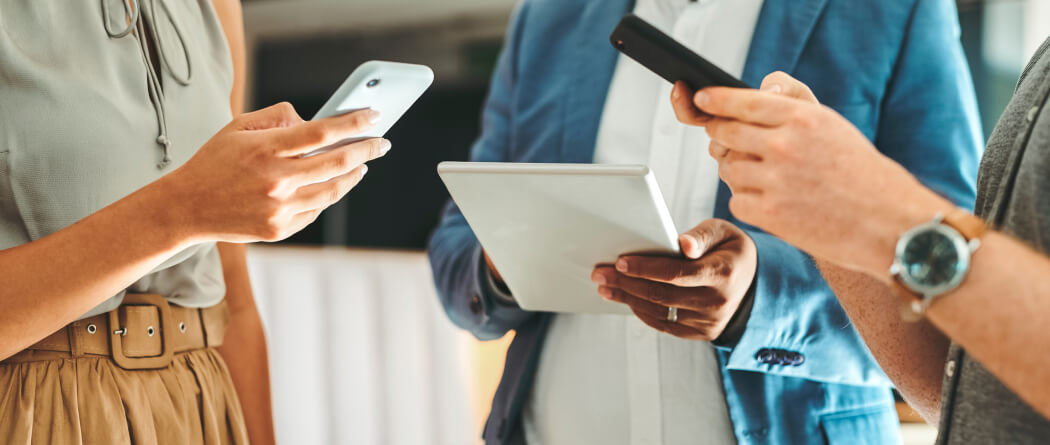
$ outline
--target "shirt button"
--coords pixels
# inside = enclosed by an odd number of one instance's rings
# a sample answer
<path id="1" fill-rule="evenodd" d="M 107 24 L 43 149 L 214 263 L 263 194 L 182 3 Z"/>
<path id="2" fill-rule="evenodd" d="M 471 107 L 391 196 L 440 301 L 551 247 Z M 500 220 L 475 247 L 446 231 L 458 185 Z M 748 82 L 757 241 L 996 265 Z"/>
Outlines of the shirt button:
<path id="1" fill-rule="evenodd" d="M 1033 122 L 1036 118 L 1039 112 L 1040 108 L 1040 107 L 1036 106 L 1032 108 L 1028 111 L 1027 117 L 1027 121 L 1029 122 Z"/>
<path id="2" fill-rule="evenodd" d="M 774 364 L 772 363 L 775 359 L 775 355 L 773 351 L 769 349 L 759 349 L 755 356 L 756 360 L 764 364 Z"/>
<path id="3" fill-rule="evenodd" d="M 956 361 L 954 360 L 950 360 L 946 363 L 945 372 L 946 376 L 950 378 L 954 377 L 955 370 L 956 366 Z"/>
<path id="4" fill-rule="evenodd" d="M 479 296 L 473 296 L 470 301 L 469 310 L 475 315 L 479 315 L 482 311 L 482 306 L 481 301 Z"/>

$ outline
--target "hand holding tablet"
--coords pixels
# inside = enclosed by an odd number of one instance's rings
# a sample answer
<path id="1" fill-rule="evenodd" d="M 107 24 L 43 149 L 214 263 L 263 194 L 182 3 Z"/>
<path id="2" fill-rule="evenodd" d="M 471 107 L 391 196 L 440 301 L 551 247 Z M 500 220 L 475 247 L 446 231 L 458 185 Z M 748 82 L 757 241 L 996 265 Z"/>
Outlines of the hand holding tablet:
<path id="1" fill-rule="evenodd" d="M 602 299 L 590 279 L 594 267 L 599 264 L 614 264 L 622 254 L 632 252 L 647 255 L 679 255 L 678 236 L 652 173 L 647 167 L 581 164 L 546 164 L 445 162 L 439 165 L 438 171 L 447 188 L 520 306 L 535 311 L 631 314 L 629 307 Z"/>

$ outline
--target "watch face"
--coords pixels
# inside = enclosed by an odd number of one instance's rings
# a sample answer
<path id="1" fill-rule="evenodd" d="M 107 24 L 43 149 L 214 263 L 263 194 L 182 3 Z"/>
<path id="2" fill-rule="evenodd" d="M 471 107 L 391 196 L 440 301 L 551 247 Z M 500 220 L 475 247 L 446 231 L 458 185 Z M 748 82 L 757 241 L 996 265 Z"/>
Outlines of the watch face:
<path id="1" fill-rule="evenodd" d="M 897 247 L 897 270 L 907 287 L 923 295 L 936 295 L 949 291 L 961 282 L 969 268 L 970 252 L 966 239 L 954 229 L 935 223 L 914 229 L 904 235 Z"/>
<path id="2" fill-rule="evenodd" d="M 956 240 L 940 230 L 926 230 L 915 234 L 907 243 L 899 258 L 906 281 L 916 287 L 929 289 L 944 286 L 954 281 L 963 273 L 966 266 L 959 250 Z"/>

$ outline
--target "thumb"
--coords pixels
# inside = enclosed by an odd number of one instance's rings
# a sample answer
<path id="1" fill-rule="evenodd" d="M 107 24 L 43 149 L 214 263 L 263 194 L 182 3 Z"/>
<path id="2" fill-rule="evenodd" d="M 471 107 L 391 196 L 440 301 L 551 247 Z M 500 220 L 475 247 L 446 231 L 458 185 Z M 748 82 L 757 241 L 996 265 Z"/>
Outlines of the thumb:
<path id="1" fill-rule="evenodd" d="M 776 71 L 766 76 L 763 80 L 760 90 L 783 96 L 801 100 L 813 103 L 819 103 L 819 101 L 807 85 L 789 75 L 782 71 Z"/>
<path id="2" fill-rule="evenodd" d="M 683 254 L 690 259 L 697 259 L 701 257 L 708 251 L 723 243 L 725 241 L 733 237 L 735 232 L 735 227 L 727 221 L 718 219 L 711 219 L 703 222 L 686 232 L 680 235 L 679 241 Z"/>

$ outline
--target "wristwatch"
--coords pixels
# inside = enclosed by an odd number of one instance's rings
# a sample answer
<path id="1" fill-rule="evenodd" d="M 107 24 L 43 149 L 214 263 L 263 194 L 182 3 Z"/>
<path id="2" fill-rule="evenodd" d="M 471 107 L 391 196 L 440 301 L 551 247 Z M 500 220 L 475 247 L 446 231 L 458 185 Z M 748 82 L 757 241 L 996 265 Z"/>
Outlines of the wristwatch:
<path id="1" fill-rule="evenodd" d="M 904 233 L 897 242 L 894 262 L 890 269 L 894 285 L 901 297 L 901 314 L 903 319 L 914 322 L 922 319 L 926 310 L 936 298 L 957 288 L 963 281 L 970 269 L 971 257 L 980 245 L 980 240 L 988 228 L 981 219 L 960 208 L 947 215 L 939 214 L 930 222 L 918 226 Z"/>

